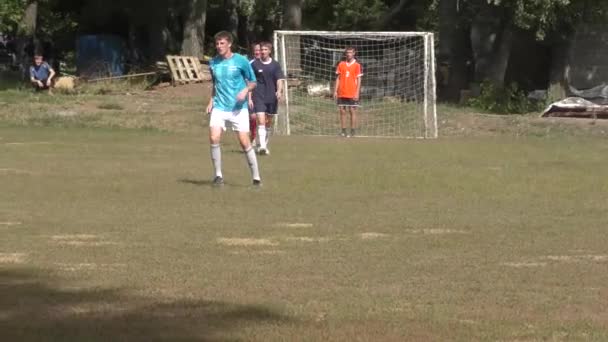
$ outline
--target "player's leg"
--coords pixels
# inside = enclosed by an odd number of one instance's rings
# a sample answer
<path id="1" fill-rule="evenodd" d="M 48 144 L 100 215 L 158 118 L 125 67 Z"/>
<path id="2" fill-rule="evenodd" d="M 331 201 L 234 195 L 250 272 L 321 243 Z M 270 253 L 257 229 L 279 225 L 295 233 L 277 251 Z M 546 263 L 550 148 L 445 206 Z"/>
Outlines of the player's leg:
<path id="1" fill-rule="evenodd" d="M 265 148 L 265 154 L 268 155 L 270 154 L 268 147 L 269 140 L 272 129 L 273 118 L 278 112 L 278 103 L 279 102 L 275 101 L 272 103 L 267 103 L 266 105 L 265 120 L 265 126 L 266 136 L 264 148 Z"/>
<path id="2" fill-rule="evenodd" d="M 346 132 L 346 110 L 345 106 L 343 106 L 339 105 L 339 112 L 341 128 L 341 132 L 340 135 L 344 137 L 347 135 Z"/>
<path id="3" fill-rule="evenodd" d="M 351 126 L 350 136 L 354 136 L 355 135 L 355 131 L 358 127 L 358 123 L 357 112 L 358 108 L 356 106 L 352 106 L 349 108 L 350 114 L 350 128 Z"/>
<path id="4" fill-rule="evenodd" d="M 271 114 L 267 113 L 266 118 L 266 130 L 267 134 L 266 141 L 267 151 L 269 151 L 268 147 L 270 139 L 271 135 L 272 137 L 273 129 L 273 123 L 276 113 Z"/>
<path id="5" fill-rule="evenodd" d="M 225 114 L 221 111 L 214 109 L 211 114 L 210 119 L 209 135 L 210 149 L 211 160 L 214 168 L 214 176 L 213 185 L 219 185 L 223 184 L 222 163 L 221 148 L 220 146 L 222 133 L 225 129 Z"/>
<path id="6" fill-rule="evenodd" d="M 267 154 L 267 138 L 266 119 L 267 117 L 265 112 L 257 112 L 256 115 L 258 119 L 258 127 L 259 149 L 259 153 L 263 155 Z"/>
<path id="7" fill-rule="evenodd" d="M 255 139 L 256 141 L 257 129 L 257 121 L 256 114 L 251 112 L 249 121 L 250 133 L 250 139 L 251 143 L 255 146 L 256 144 Z"/>
<path id="8" fill-rule="evenodd" d="M 249 116 L 247 110 L 243 110 L 234 112 L 231 120 L 233 128 L 236 132 L 238 140 L 245 154 L 248 165 L 250 169 L 254 185 L 259 185 L 261 181 L 257 159 L 255 152 L 251 144 L 249 132 Z"/>

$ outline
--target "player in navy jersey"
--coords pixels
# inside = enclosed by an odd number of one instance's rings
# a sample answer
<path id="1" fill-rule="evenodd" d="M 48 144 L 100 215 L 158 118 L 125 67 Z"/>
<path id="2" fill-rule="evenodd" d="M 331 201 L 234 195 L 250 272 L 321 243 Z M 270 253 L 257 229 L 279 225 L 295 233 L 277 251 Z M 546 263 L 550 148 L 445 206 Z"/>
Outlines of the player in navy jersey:
<path id="1" fill-rule="evenodd" d="M 249 132 L 248 94 L 256 87 L 256 79 L 250 64 L 245 57 L 231 51 L 232 36 L 229 32 L 223 31 L 215 35 L 215 43 L 217 54 L 209 63 L 213 84 L 212 95 L 206 111 L 210 114 L 210 123 L 209 138 L 211 146 L 211 157 L 215 172 L 214 185 L 220 185 L 224 183 L 222 172 L 222 162 L 220 144 L 222 134 L 226 127 L 226 121 L 230 122 L 233 130 L 237 132 L 237 137 L 246 157 L 251 173 L 254 185 L 260 185 L 261 181 L 256 156 L 250 141 Z"/>
<path id="2" fill-rule="evenodd" d="M 282 97 L 284 76 L 280 64 L 271 58 L 272 49 L 272 44 L 268 42 L 261 42 L 261 58 L 253 61 L 252 65 L 257 81 L 257 85 L 252 94 L 254 111 L 258 121 L 258 130 L 259 148 L 258 152 L 262 155 L 269 155 L 267 128 L 272 127 L 273 118 L 278 112 L 278 102 Z"/>

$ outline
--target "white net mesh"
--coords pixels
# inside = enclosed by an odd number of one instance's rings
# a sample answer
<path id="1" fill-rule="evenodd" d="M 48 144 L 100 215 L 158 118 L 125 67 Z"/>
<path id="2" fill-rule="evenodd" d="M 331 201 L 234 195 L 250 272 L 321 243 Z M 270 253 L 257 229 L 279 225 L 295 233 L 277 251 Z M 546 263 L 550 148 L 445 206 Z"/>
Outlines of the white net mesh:
<path id="1" fill-rule="evenodd" d="M 414 137 L 433 138 L 437 136 L 437 128 L 435 110 L 435 90 L 433 37 L 432 33 L 384 32 L 347 32 L 275 31 L 275 58 L 282 66 L 287 77 L 288 91 L 285 104 L 281 109 L 276 129 L 281 134 L 318 135 L 336 135 L 340 130 L 337 105 L 332 97 L 336 78 L 336 66 L 342 60 L 345 48 L 351 46 L 356 48 L 356 58 L 362 66 L 361 106 L 358 111 L 359 123 L 358 136 Z"/>

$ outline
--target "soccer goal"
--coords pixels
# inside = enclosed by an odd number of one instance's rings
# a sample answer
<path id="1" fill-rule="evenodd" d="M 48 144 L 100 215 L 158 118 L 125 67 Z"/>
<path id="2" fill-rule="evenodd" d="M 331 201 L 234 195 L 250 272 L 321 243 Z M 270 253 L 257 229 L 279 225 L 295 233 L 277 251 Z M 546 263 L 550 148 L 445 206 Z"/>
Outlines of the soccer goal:
<path id="1" fill-rule="evenodd" d="M 337 135 L 340 130 L 337 107 L 333 95 L 336 76 L 336 66 L 342 59 L 346 47 L 355 47 L 356 58 L 362 66 L 363 72 L 360 99 L 358 136 L 436 138 L 438 134 L 436 111 L 434 38 L 432 33 L 422 32 L 341 32 L 319 31 L 274 31 L 274 57 L 281 65 L 286 76 L 286 97 L 275 128 L 278 134 L 317 135 Z"/>

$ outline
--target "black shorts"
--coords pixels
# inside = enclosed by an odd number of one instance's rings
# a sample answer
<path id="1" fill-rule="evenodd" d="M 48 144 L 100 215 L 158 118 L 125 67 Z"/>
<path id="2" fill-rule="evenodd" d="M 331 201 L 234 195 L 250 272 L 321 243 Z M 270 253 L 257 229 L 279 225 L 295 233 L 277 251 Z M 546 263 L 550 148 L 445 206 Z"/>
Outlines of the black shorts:
<path id="1" fill-rule="evenodd" d="M 47 85 L 48 79 L 43 79 L 45 80 L 39 80 L 42 82 L 43 86 L 41 87 L 37 83 L 33 83 L 32 81 L 32 86 L 33 86 L 35 90 L 44 90 L 49 89 L 49 86 Z"/>
<path id="2" fill-rule="evenodd" d="M 254 113 L 265 113 L 269 115 L 273 115 L 277 114 L 278 105 L 276 101 L 272 103 L 266 103 L 261 101 L 259 102 L 254 100 Z"/>
<path id="3" fill-rule="evenodd" d="M 352 98 L 343 98 L 341 97 L 337 99 L 337 105 L 341 107 L 359 107 L 360 105 L 359 101 L 356 101 Z"/>

